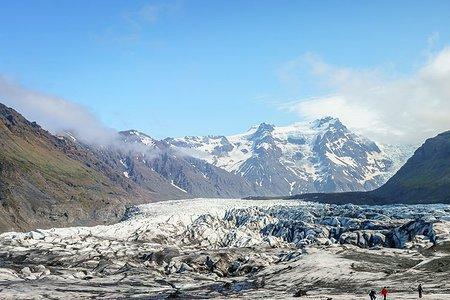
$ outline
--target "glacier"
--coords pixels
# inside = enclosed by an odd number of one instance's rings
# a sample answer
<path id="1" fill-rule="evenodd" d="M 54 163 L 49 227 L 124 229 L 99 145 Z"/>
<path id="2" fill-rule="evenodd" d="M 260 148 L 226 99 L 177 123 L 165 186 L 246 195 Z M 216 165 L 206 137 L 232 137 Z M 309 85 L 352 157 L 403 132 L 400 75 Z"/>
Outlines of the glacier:
<path id="1" fill-rule="evenodd" d="M 450 205 L 403 205 L 381 206 L 333 205 L 291 200 L 191 199 L 160 202 L 130 207 L 120 223 L 105 226 L 58 228 L 20 233 L 10 232 L 0 235 L 0 287 L 2 299 L 59 299 L 66 298 L 89 299 L 121 299 L 125 298 L 148 299 L 183 298 L 187 299 L 226 298 L 266 298 L 289 299 L 300 290 L 317 299 L 363 299 L 370 288 L 389 286 L 395 299 L 410 299 L 415 284 L 422 283 L 427 292 L 427 299 L 444 299 L 450 296 L 450 286 L 448 282 L 450 253 Z"/>

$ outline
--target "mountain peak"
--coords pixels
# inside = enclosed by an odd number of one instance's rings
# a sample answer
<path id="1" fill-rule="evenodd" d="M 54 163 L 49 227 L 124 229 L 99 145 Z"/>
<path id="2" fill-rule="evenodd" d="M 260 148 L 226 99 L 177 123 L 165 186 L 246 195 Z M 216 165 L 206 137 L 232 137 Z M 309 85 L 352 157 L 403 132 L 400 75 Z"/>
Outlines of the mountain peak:
<path id="1" fill-rule="evenodd" d="M 253 132 L 252 138 L 255 138 L 260 139 L 266 136 L 271 134 L 275 129 L 275 126 L 271 124 L 268 124 L 263 122 L 263 123 L 260 124 L 254 133 Z"/>
<path id="2" fill-rule="evenodd" d="M 335 127 L 339 127 L 343 126 L 343 125 L 339 119 L 339 118 L 328 116 L 326 117 L 324 117 L 311 122 L 312 126 L 315 128 L 327 128 L 332 126 Z"/>
<path id="3" fill-rule="evenodd" d="M 275 127 L 274 125 L 263 122 L 264 123 L 261 123 L 258 127 L 256 132 L 271 132 L 273 131 Z"/>
<path id="4" fill-rule="evenodd" d="M 4 124 L 10 131 L 19 132 L 23 133 L 28 131 L 35 132 L 41 130 L 43 130 L 40 125 L 33 121 L 33 122 L 28 121 L 26 118 L 14 109 L 7 106 L 1 103 L 0 104 L 0 122 Z"/>
<path id="5" fill-rule="evenodd" d="M 149 137 L 148 135 L 144 133 L 134 129 L 129 129 L 131 130 L 121 131 L 119 132 L 120 134 L 125 135 L 132 135 L 145 136 Z"/>
<path id="6" fill-rule="evenodd" d="M 118 133 L 123 136 L 125 140 L 125 142 L 130 141 L 135 142 L 139 142 L 145 145 L 155 145 L 156 141 L 155 139 L 154 139 L 150 136 L 137 130 L 131 129 L 133 130 L 121 131 Z"/>
<path id="7" fill-rule="evenodd" d="M 0 104 L 0 116 L 3 120 L 4 118 L 4 123 L 8 125 L 11 125 L 19 123 L 23 123 L 27 122 L 23 116 L 22 116 L 16 111 L 14 109 L 7 106 L 1 103 Z"/>

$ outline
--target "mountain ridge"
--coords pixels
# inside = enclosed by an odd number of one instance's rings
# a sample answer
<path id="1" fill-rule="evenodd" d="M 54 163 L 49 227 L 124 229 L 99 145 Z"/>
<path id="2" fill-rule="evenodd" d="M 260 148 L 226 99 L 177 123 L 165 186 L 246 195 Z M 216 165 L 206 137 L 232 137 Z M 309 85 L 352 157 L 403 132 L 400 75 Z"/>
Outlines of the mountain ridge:
<path id="1" fill-rule="evenodd" d="M 373 191 L 359 192 L 331 193 L 314 193 L 288 196 L 268 197 L 249 197 L 249 199 L 268 199 L 272 198 L 293 199 L 299 199 L 309 201 L 338 204 L 375 205 L 404 204 L 450 204 L 450 131 L 446 131 L 432 138 L 427 139 L 414 153 L 400 169 L 383 185 Z"/>
<path id="2" fill-rule="evenodd" d="M 339 192 L 375 189 L 387 180 L 412 153 L 413 146 L 406 146 L 378 145 L 374 142 L 349 130 L 337 118 L 327 117 L 307 123 L 298 122 L 288 126 L 276 126 L 266 123 L 251 127 L 246 133 L 227 136 L 216 135 L 212 136 L 188 136 L 181 138 L 167 138 L 163 140 L 181 151 L 185 151 L 218 167 L 239 175 L 256 185 L 272 190 L 276 194 L 292 194 L 310 192 Z"/>

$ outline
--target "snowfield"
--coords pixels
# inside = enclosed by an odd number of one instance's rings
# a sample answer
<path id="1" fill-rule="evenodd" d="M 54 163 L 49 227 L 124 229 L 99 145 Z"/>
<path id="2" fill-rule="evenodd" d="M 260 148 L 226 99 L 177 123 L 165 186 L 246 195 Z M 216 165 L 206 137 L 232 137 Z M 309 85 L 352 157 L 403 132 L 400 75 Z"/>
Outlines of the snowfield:
<path id="1" fill-rule="evenodd" d="M 290 299 L 301 290 L 307 292 L 306 299 L 367 299 L 370 288 L 378 290 L 387 285 L 393 299 L 417 299 L 415 289 L 420 282 L 424 285 L 426 299 L 450 299 L 450 205 L 341 206 L 285 200 L 194 199 L 154 203 L 131 208 L 122 222 L 107 226 L 60 228 L 22 233 L 11 232 L 0 235 L 0 299 L 163 299 L 167 298 L 202 299 L 211 298 L 226 299 Z"/>

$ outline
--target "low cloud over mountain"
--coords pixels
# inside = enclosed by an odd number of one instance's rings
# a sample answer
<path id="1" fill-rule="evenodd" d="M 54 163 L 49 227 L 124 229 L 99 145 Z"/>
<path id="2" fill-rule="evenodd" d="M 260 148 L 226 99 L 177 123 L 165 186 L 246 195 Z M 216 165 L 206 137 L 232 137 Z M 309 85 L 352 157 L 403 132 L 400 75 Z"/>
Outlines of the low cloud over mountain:
<path id="1" fill-rule="evenodd" d="M 328 91 L 328 95 L 281 104 L 281 109 L 298 113 L 301 117 L 312 119 L 322 116 L 333 115 L 338 117 L 351 128 L 356 129 L 368 137 L 383 142 L 400 141 L 404 143 L 421 143 L 425 138 L 446 130 L 450 127 L 450 84 L 450 49 L 448 47 L 429 57 L 423 65 L 407 76 L 395 76 L 379 69 L 352 69 L 329 65 L 316 56 L 312 55 L 306 55 L 285 65 L 280 71 L 280 79 L 286 82 L 296 82 L 299 76 L 303 76 L 305 72 L 309 72 L 316 77 L 320 88 Z"/>
<path id="2" fill-rule="evenodd" d="M 35 121 L 53 133 L 58 133 L 68 131 L 72 132 L 78 137 L 82 138 L 85 142 L 99 144 L 109 144 L 115 142 L 118 137 L 117 132 L 101 123 L 96 116 L 85 107 L 62 98 L 30 89 L 14 82 L 4 77 L 0 76 L 0 96 L 1 102 L 21 112 L 29 120 Z"/>

